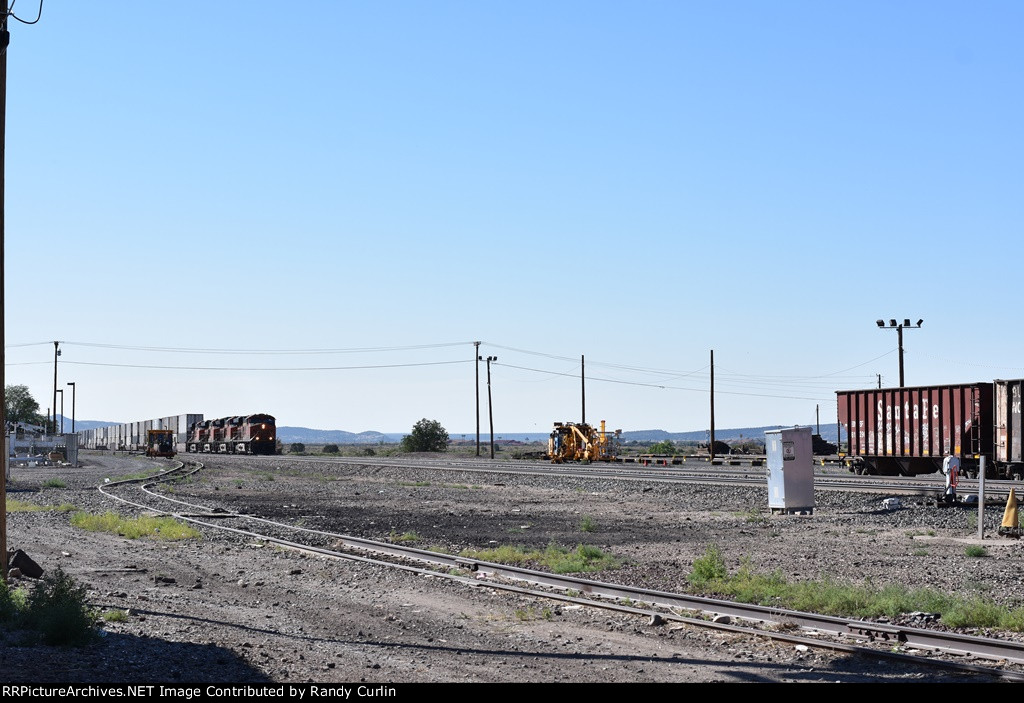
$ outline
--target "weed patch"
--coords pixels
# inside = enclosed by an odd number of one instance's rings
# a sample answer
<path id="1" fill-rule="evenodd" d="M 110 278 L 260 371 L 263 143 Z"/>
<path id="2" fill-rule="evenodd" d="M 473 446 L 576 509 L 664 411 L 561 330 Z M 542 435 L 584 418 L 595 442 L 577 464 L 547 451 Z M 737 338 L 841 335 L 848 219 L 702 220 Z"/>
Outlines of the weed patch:
<path id="1" fill-rule="evenodd" d="M 63 503 L 59 505 L 40 505 L 25 501 L 14 499 L 8 499 L 7 504 L 7 512 L 73 512 L 78 510 L 77 506 L 69 503 Z"/>
<path id="2" fill-rule="evenodd" d="M 407 543 L 411 544 L 420 541 L 420 537 L 416 532 L 411 531 L 400 534 L 393 530 L 392 530 L 388 538 L 393 542 L 398 543 Z"/>
<path id="3" fill-rule="evenodd" d="M 60 479 L 52 478 L 54 479 L 48 479 L 41 484 L 43 488 L 67 488 L 67 483 Z"/>
<path id="4" fill-rule="evenodd" d="M 133 539 L 144 537 L 163 540 L 180 540 L 200 537 L 200 532 L 182 522 L 169 517 L 142 516 L 135 518 L 125 518 L 113 512 L 107 512 L 101 515 L 80 511 L 72 514 L 70 522 L 72 526 L 89 531 L 102 531 Z"/>
<path id="5" fill-rule="evenodd" d="M 104 621 L 109 622 L 124 622 L 128 621 L 128 615 L 126 611 L 117 609 L 119 610 L 104 611 L 103 616 Z"/>
<path id="6" fill-rule="evenodd" d="M 943 623 L 951 627 L 987 627 L 1024 632 L 1024 609 L 1009 610 L 975 594 L 965 597 L 928 588 L 910 589 L 900 585 L 877 586 L 869 582 L 861 585 L 830 580 L 788 583 L 780 572 L 756 573 L 747 559 L 734 574 L 730 574 L 719 549 L 710 545 L 701 557 L 695 559 L 689 577 L 692 592 L 712 594 L 743 602 L 844 617 L 871 618 L 884 617 L 893 618 L 905 613 L 919 611 L 939 614 Z"/>
<path id="7" fill-rule="evenodd" d="M 487 550 L 463 550 L 459 555 L 497 563 L 528 566 L 538 565 L 558 574 L 594 572 L 617 568 L 620 561 L 613 556 L 602 552 L 598 547 L 580 544 L 574 551 L 552 544 L 542 551 L 536 550 L 528 551 L 521 547 L 507 545 Z"/>

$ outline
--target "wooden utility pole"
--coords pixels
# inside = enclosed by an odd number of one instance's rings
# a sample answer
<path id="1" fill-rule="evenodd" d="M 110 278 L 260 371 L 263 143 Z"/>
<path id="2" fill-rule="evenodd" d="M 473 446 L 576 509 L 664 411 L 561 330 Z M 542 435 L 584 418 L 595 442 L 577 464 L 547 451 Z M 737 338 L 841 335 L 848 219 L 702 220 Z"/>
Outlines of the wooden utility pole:
<path id="1" fill-rule="evenodd" d="M 57 433 L 56 419 L 57 405 L 57 375 L 58 371 L 57 367 L 58 363 L 58 358 L 60 354 L 59 347 L 59 341 L 54 341 L 54 369 L 53 392 L 53 434 Z"/>
<path id="2" fill-rule="evenodd" d="M 494 445 L 493 410 L 491 388 L 491 362 L 497 360 L 497 356 L 489 356 L 486 358 L 487 370 L 488 405 L 490 432 L 490 458 L 494 459 L 495 450 Z"/>
<path id="3" fill-rule="evenodd" d="M 3 475 L 0 479 L 0 578 L 5 584 L 7 579 L 7 539 L 6 516 L 7 506 L 6 493 L 7 470 L 9 463 L 9 450 L 7 446 L 6 413 L 5 344 L 4 254 L 5 192 L 5 147 L 7 48 L 9 41 L 8 21 L 9 9 L 7 0 L 2 0 L 3 15 L 0 19 L 0 425 L 3 429 L 4 439 L 4 453 L 0 469 Z"/>
<path id="4" fill-rule="evenodd" d="M 710 458 L 713 460 L 715 456 L 715 422 L 714 399 L 714 353 L 711 349 L 710 358 L 710 443 L 709 450 Z"/>
<path id="5" fill-rule="evenodd" d="M 476 456 L 480 457 L 480 405 L 479 382 L 479 364 L 480 358 L 479 353 L 480 341 L 475 341 L 474 344 L 475 349 L 474 354 L 475 358 L 476 380 L 475 387 L 476 409 Z"/>

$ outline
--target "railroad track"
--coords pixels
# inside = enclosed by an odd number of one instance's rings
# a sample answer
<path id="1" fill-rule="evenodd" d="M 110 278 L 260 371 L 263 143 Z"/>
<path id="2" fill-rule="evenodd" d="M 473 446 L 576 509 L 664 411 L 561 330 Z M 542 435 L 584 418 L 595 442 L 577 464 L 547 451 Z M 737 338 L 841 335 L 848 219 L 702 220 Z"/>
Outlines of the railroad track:
<path id="1" fill-rule="evenodd" d="M 136 508 L 165 514 L 209 529 L 225 531 L 319 556 L 370 563 L 453 581 L 472 588 L 483 587 L 640 615 L 656 620 L 676 622 L 815 647 L 933 667 L 984 674 L 1007 680 L 1024 681 L 1024 643 L 833 617 L 601 582 L 527 569 L 298 526 L 251 515 L 233 513 L 167 496 L 153 489 L 156 485 L 188 476 L 203 467 L 200 463 L 190 469 L 181 464 L 155 478 L 123 480 L 99 486 L 102 494 Z M 138 493 L 130 498 L 120 494 L 134 487 Z M 963 662 L 961 657 L 990 663 Z M 914 655 L 915 650 L 929 652 L 928 656 Z"/>
<path id="2" fill-rule="evenodd" d="M 502 461 L 468 458 L 464 459 L 452 458 L 441 459 L 380 457 L 313 457 L 225 455 L 209 457 L 218 461 L 242 461 L 279 466 L 282 462 L 360 466 L 379 466 L 490 474 L 513 474 L 588 479 L 614 480 L 766 487 L 765 468 L 713 466 L 704 461 L 682 466 L 648 467 L 611 464 L 551 464 L 547 462 L 522 460 Z M 867 477 L 819 473 L 814 480 L 816 490 L 831 490 L 921 497 L 936 499 L 944 493 L 943 478 L 937 475 L 910 477 Z M 986 497 L 1004 502 L 1011 488 L 1020 488 L 1019 482 L 986 480 Z M 961 480 L 958 491 L 963 495 L 978 492 L 978 480 Z"/>

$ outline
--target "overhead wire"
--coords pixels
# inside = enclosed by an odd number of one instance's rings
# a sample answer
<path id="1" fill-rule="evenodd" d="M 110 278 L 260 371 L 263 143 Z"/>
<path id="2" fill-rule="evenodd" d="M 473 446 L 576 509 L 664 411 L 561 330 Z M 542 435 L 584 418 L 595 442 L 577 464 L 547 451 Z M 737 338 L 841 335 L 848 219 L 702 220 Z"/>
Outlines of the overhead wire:
<path id="1" fill-rule="evenodd" d="M 710 393 L 710 388 L 694 388 L 616 379 L 588 376 L 586 381 L 593 381 L 662 389 L 667 390 L 676 390 L 705 393 Z M 716 394 L 721 393 L 731 395 L 739 395 L 774 398 L 823 401 L 827 399 L 798 396 L 756 393 L 720 390 L 716 389 Z M 576 378 L 573 374 L 519 366 L 506 363 L 494 362 L 496 366 L 552 375 Z"/>
<path id="2" fill-rule="evenodd" d="M 417 350 L 470 345 L 473 342 L 455 342 L 398 346 L 339 348 L 285 349 L 244 349 L 210 348 L 160 347 L 64 341 L 62 345 L 122 350 L 169 353 L 268 355 L 367 353 L 372 353 Z"/>
<path id="3" fill-rule="evenodd" d="M 108 363 L 67 360 L 61 361 L 62 365 L 100 366 L 104 367 L 179 370 L 225 371 L 259 371 L 263 372 L 294 371 L 324 371 L 399 368 L 447 365 L 473 363 L 470 359 L 427 362 L 417 362 L 397 364 L 387 364 L 344 366 L 304 367 L 218 367 L 192 366 L 180 366 Z"/>
<path id="4" fill-rule="evenodd" d="M 863 366 L 893 353 L 889 352 L 851 367 L 826 374 L 807 376 L 775 376 L 740 373 L 721 366 L 716 367 L 716 393 L 787 399 L 822 400 L 793 394 L 793 390 L 812 393 L 832 387 L 837 380 L 847 378 L 853 382 L 863 382 L 862 376 L 839 377 L 842 373 Z M 425 344 L 336 348 L 251 349 L 170 347 L 71 341 L 62 341 L 64 348 L 71 346 L 88 348 L 159 353 L 233 355 L 292 355 L 369 354 L 449 348 L 474 344 L 468 341 Z M 301 367 L 260 367 L 142 364 L 78 361 L 64 358 L 61 363 L 104 367 L 175 370 L 266 372 L 341 371 L 436 366 L 468 363 L 471 359 L 444 361 Z M 633 386 L 707 393 L 710 389 L 671 385 L 669 381 L 694 377 L 710 370 L 710 363 L 691 371 L 684 371 L 591 360 L 588 366 L 660 376 L 659 380 L 645 381 L 606 377 L 588 376 L 587 380 Z M 497 349 L 570 363 L 574 366 L 572 372 L 549 370 L 503 363 L 497 365 L 529 372 L 576 378 L 580 362 L 579 358 L 485 342 L 481 343 Z M 11 348 L 53 344 L 48 341 L 6 345 Z M 44 364 L 49 362 L 26 362 L 12 365 Z"/>
<path id="5" fill-rule="evenodd" d="M 28 25 L 36 24 L 41 19 L 41 15 L 43 3 L 43 0 L 40 0 L 37 18 L 32 21 L 25 20 L 16 16 L 13 11 L 16 0 L 12 0 L 8 8 L 8 15 L 13 18 L 22 23 Z"/>

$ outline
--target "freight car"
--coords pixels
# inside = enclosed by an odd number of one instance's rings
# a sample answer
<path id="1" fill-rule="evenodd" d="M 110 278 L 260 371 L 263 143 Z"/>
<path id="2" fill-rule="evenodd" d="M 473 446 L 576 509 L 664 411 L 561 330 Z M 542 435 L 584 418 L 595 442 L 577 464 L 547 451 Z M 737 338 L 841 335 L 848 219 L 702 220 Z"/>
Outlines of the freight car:
<path id="1" fill-rule="evenodd" d="M 276 423 L 274 417 L 264 414 L 231 417 L 205 421 L 203 414 L 183 414 L 151 420 L 117 424 L 78 432 L 80 447 L 92 449 L 107 448 L 115 450 L 146 452 L 150 446 L 148 440 L 152 431 L 166 431 L 171 433 L 173 450 L 177 452 L 207 452 L 272 454 L 276 452 Z"/>
<path id="2" fill-rule="evenodd" d="M 247 416 L 237 416 L 194 422 L 190 429 L 185 451 L 192 453 L 268 454 L 276 454 L 276 426 L 274 417 L 266 414 L 255 414 Z"/>
<path id="3" fill-rule="evenodd" d="M 156 430 L 173 432 L 173 447 L 176 452 L 184 452 L 189 428 L 194 422 L 202 420 L 203 414 L 182 414 L 149 420 L 115 424 L 88 430 L 79 430 L 79 447 L 91 449 L 107 448 L 115 450 L 136 451 L 147 451 L 149 432 Z"/>
<path id="4" fill-rule="evenodd" d="M 968 477 L 977 477 L 984 456 L 987 477 L 1020 479 L 1024 474 L 1024 463 L 1020 403 L 1023 380 L 996 380 L 963 384 L 841 391 L 837 391 L 838 429 L 848 437 L 848 456 L 852 458 L 851 469 L 859 473 L 887 475 L 915 475 L 939 471 L 945 456 L 955 456 L 960 459 L 962 473 Z"/>

